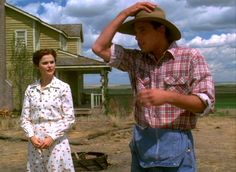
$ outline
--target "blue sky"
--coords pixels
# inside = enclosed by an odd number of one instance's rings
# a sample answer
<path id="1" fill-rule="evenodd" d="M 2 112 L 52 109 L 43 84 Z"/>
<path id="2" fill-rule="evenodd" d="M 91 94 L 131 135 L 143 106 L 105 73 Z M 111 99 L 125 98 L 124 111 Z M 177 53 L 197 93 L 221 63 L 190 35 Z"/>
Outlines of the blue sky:
<path id="1" fill-rule="evenodd" d="M 170 20 L 182 31 L 182 39 L 176 43 L 180 45 L 188 46 L 198 48 L 206 58 L 216 82 L 236 82 L 236 0 L 180 0 L 148 0 L 158 4 L 166 11 L 167 17 Z M 101 59 L 91 52 L 91 47 L 92 45 L 104 27 L 123 9 L 141 0 L 89 0 L 5 0 L 9 3 L 40 18 L 42 20 L 50 24 L 55 24 L 82 23 L 84 34 L 83 55 L 89 57 L 101 60 Z M 126 73 L 113 69 L 109 76 L 109 84 L 125 84 L 129 83 L 128 75 Z M 136 42 L 134 37 L 120 34 L 116 34 L 114 42 L 118 43 L 130 48 L 137 48 Z M 87 76 L 86 82 L 93 83 L 99 82 L 100 77 Z"/>

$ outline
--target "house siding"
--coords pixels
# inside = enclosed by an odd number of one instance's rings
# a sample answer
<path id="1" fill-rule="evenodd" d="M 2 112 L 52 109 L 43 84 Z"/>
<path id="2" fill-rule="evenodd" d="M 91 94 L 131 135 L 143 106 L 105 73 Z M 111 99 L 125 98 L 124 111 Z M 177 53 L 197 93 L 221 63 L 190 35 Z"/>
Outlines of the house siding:
<path id="1" fill-rule="evenodd" d="M 72 39 L 68 39 L 67 42 L 67 48 L 68 52 L 70 52 L 74 54 L 78 54 L 77 47 L 77 43 L 78 39 L 74 39 L 76 38 Z"/>
<path id="2" fill-rule="evenodd" d="M 76 35 L 70 34 L 73 32 L 67 32 L 56 28 L 42 21 L 38 18 L 10 5 L 6 4 L 5 7 L 6 13 L 5 17 L 6 25 L 5 30 L 6 34 L 4 34 L 6 42 L 5 46 L 6 54 L 6 58 L 2 60 L 6 61 L 6 79 L 10 82 L 7 82 L 8 86 L 4 87 L 6 88 L 7 96 L 10 97 L 8 102 L 13 102 L 12 105 L 13 105 L 11 109 L 20 110 L 22 105 L 23 96 L 22 91 L 24 92 L 28 84 L 32 83 L 33 78 L 37 75 L 32 63 L 32 53 L 36 50 L 45 48 L 62 49 L 66 52 L 71 53 L 69 57 L 74 57 L 72 54 L 82 55 L 82 43 L 83 39 L 82 35 L 82 31 L 80 32 L 81 36 L 80 38 Z M 99 71 L 95 71 L 92 69 L 79 69 L 79 71 L 69 71 L 65 71 L 61 70 L 60 74 L 66 77 L 65 80 L 69 83 L 71 87 L 75 105 L 81 104 L 82 98 L 82 94 L 81 90 L 83 89 L 83 74 L 86 70 L 86 73 L 94 73 L 101 71 L 101 69 L 95 69 Z M 22 30 L 26 31 L 27 38 L 26 39 L 27 51 L 28 55 L 14 56 L 18 58 L 27 57 L 27 60 L 18 60 L 20 61 L 14 64 L 18 64 L 21 62 L 20 70 L 14 70 L 13 55 L 15 48 L 15 30 Z M 67 49 L 63 49 L 61 42 L 62 39 L 67 41 Z M 22 81 L 24 86 L 20 88 L 17 87 L 17 83 L 22 83 Z M 76 80 L 69 76 L 76 75 Z M 22 71 L 26 73 L 25 75 L 21 75 Z M 5 77 L 2 77 L 3 78 L 5 81 Z M 10 74 L 13 73 L 14 75 Z"/>
<path id="3" fill-rule="evenodd" d="M 6 48 L 7 60 L 9 63 L 10 58 L 12 55 L 12 47 L 14 47 L 14 43 L 15 31 L 18 30 L 26 30 L 27 34 L 27 49 L 32 51 L 33 49 L 33 20 L 28 17 L 21 14 L 11 9 L 7 8 L 6 9 L 6 43 L 7 47 Z"/>
<path id="4" fill-rule="evenodd" d="M 27 38 L 26 39 L 26 47 L 29 54 L 32 54 L 33 50 L 33 20 L 28 17 L 9 8 L 6 8 L 6 58 L 6 67 L 7 71 L 6 76 L 8 80 L 12 83 L 13 87 L 13 105 L 14 109 L 20 109 L 21 106 L 17 100 L 20 100 L 16 98 L 19 97 L 20 92 L 15 85 L 16 85 L 13 80 L 12 76 L 10 75 L 13 71 L 12 60 L 13 52 L 15 45 L 15 41 L 14 43 L 15 37 L 15 31 L 18 30 L 22 30 L 26 31 Z M 29 58 L 29 61 L 31 61 L 31 58 Z M 32 77 L 30 76 L 25 76 L 28 77 Z M 28 78 L 23 78 L 26 79 Z M 33 71 L 33 67 L 32 70 Z"/>
<path id="5" fill-rule="evenodd" d="M 26 37 L 27 42 L 26 43 L 29 60 L 31 65 L 31 72 L 29 72 L 29 76 L 26 75 L 24 79 L 27 80 L 27 79 L 32 81 L 33 77 L 35 76 L 31 75 L 34 73 L 32 61 L 32 53 L 36 50 L 35 35 L 38 30 L 40 33 L 39 40 L 40 44 L 39 47 L 42 48 L 48 48 L 59 49 L 60 47 L 60 35 L 61 33 L 56 31 L 51 28 L 47 27 L 39 22 L 33 19 L 26 15 L 22 14 L 17 11 L 13 10 L 10 8 L 5 8 L 6 10 L 6 58 L 6 76 L 8 80 L 12 83 L 13 87 L 13 105 L 14 109 L 20 109 L 21 107 L 21 103 L 19 100 L 20 95 L 21 97 L 21 92 L 14 82 L 13 76 L 11 74 L 13 71 L 12 59 L 14 47 L 15 47 L 15 31 L 18 30 L 22 30 L 26 31 L 27 39 Z M 24 86 L 23 89 L 25 89 Z"/>
<path id="6" fill-rule="evenodd" d="M 6 38 L 5 40 L 6 36 L 5 24 L 6 26 L 5 20 L 6 22 L 5 13 L 5 0 L 1 0 L 0 3 L 0 42 L 0 94 L 1 92 L 0 101 L 0 109 L 3 108 L 13 109 L 12 108 L 13 106 L 11 96 L 12 98 L 12 89 L 11 85 L 6 79 Z"/>
<path id="7" fill-rule="evenodd" d="M 7 66 L 7 78 L 10 79 L 9 76 L 10 71 L 11 73 L 11 61 L 13 49 L 15 42 L 14 43 L 15 31 L 18 30 L 25 30 L 27 34 L 27 39 L 26 46 L 27 44 L 27 49 L 31 54 L 33 51 L 33 21 L 31 20 L 29 20 L 29 18 L 16 12 L 12 10 L 7 8 L 6 11 L 6 52 L 7 60 L 6 58 Z"/>
<path id="8" fill-rule="evenodd" d="M 57 32 L 43 25 L 41 25 L 40 28 L 40 46 L 41 50 L 43 48 L 51 48 L 56 49 L 60 48 L 60 33 Z"/>

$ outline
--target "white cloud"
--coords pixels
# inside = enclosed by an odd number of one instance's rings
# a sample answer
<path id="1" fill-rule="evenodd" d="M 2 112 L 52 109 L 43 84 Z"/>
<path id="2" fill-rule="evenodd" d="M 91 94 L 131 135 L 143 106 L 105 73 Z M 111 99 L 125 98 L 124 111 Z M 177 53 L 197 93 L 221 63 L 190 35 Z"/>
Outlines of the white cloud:
<path id="1" fill-rule="evenodd" d="M 226 30 L 231 29 L 235 29 L 236 25 L 236 22 L 235 24 L 236 18 L 235 7 L 204 7 L 206 8 L 197 7 L 192 14 L 188 19 L 187 22 L 189 25 L 190 29 L 191 29 L 194 31 L 210 31 L 210 32 L 219 30 L 219 29 L 223 31 Z"/>
<path id="2" fill-rule="evenodd" d="M 47 22 L 51 24 L 58 23 L 60 23 L 60 21 L 63 17 L 63 7 L 57 4 L 58 3 L 51 2 L 49 3 L 41 3 L 42 8 L 43 6 L 44 12 L 43 14 L 40 14 L 40 18 Z"/>
<path id="3" fill-rule="evenodd" d="M 231 33 L 233 34 L 225 34 L 215 35 L 217 34 L 212 35 L 209 39 L 205 39 L 198 36 L 197 36 L 188 42 L 185 41 L 187 40 L 181 40 L 183 41 L 179 43 L 185 43 L 186 45 L 200 49 L 203 55 L 205 56 L 213 75 L 216 82 L 231 81 L 236 81 L 236 33 Z"/>
<path id="4" fill-rule="evenodd" d="M 113 43 L 119 44 L 123 45 L 128 48 L 136 48 L 137 46 L 137 42 L 134 36 L 122 34 L 121 33 L 117 33 L 114 38 L 113 41 Z"/>
<path id="5" fill-rule="evenodd" d="M 201 0 L 186 0 L 188 5 L 192 7 L 205 6 L 234 6 L 236 2 L 234 1 L 236 0 L 209 0 L 205 1 Z"/>
<path id="6" fill-rule="evenodd" d="M 227 33 L 229 34 L 224 34 L 218 35 L 214 34 L 209 38 L 211 39 L 205 39 L 201 37 L 197 36 L 186 44 L 189 46 L 196 47 L 213 47 L 218 48 L 216 47 L 227 45 L 231 47 L 236 47 L 236 33 Z"/>
<path id="7" fill-rule="evenodd" d="M 35 14 L 38 18 L 39 14 L 38 16 L 38 11 L 40 7 L 40 3 L 31 3 L 25 6 L 24 7 L 24 11 L 25 11 L 31 14 Z"/>
<path id="8" fill-rule="evenodd" d="M 219 81 L 232 80 L 236 82 L 235 70 L 236 66 L 236 16 L 236 0 L 210 0 L 206 1 L 198 0 L 150 0 L 148 1 L 157 2 L 166 12 L 168 20 L 169 19 L 179 27 L 182 33 L 182 39 L 178 43 L 197 48 L 204 54 L 215 77 Z M 134 3 L 140 0 L 103 0 L 99 1 L 95 0 L 40 0 L 35 3 L 35 1 L 25 0 L 6 0 L 10 3 L 15 4 L 22 9 L 38 17 L 44 21 L 50 23 L 81 23 L 83 26 L 84 37 L 83 52 L 86 56 L 98 59 L 91 51 L 91 47 L 93 43 L 104 28 L 120 11 Z M 127 47 L 132 48 L 137 47 L 134 37 L 121 34 L 116 34 L 114 41 L 115 43 L 119 43 Z M 113 82 L 113 76 L 119 76 L 121 80 L 127 81 L 127 74 L 122 73 L 119 75 L 117 70 L 113 70 L 110 75 L 111 77 L 110 82 Z"/>
<path id="9" fill-rule="evenodd" d="M 106 13 L 111 13 L 112 8 L 110 7 L 114 7 L 116 5 L 114 1 L 106 0 L 99 0 L 99 2 L 96 0 L 85 0 L 81 1 L 75 0 L 68 0 L 67 2 L 65 11 L 68 15 L 78 17 L 87 18 Z"/>

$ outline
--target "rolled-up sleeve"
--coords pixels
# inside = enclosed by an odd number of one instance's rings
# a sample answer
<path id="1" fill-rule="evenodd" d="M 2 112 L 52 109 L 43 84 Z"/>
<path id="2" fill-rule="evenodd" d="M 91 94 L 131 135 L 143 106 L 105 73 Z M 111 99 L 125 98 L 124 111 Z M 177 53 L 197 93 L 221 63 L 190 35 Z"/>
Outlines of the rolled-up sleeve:
<path id="1" fill-rule="evenodd" d="M 210 113 L 214 111 L 214 103 L 212 103 L 212 102 L 208 96 L 206 94 L 202 93 L 197 93 L 199 94 L 194 94 L 196 95 L 200 98 L 205 105 L 206 106 L 205 110 L 201 113 L 196 113 L 197 115 L 202 116 L 208 115 Z"/>
<path id="2" fill-rule="evenodd" d="M 201 116 L 206 115 L 214 111 L 215 97 L 215 88 L 213 78 L 211 74 L 210 70 L 204 58 L 200 53 L 198 50 L 194 56 L 194 59 L 192 64 L 193 76 L 193 82 L 192 87 L 193 85 L 192 94 L 198 95 L 197 96 L 205 103 L 206 107 L 205 109 L 202 113 L 198 114 Z"/>

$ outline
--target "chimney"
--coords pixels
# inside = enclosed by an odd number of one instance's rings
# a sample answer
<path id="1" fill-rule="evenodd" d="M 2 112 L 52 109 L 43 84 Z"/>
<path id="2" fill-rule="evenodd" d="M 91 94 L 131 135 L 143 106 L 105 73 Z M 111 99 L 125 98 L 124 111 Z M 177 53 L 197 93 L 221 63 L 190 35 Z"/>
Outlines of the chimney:
<path id="1" fill-rule="evenodd" d="M 0 109 L 3 108 L 7 108 L 11 110 L 12 108 L 12 90 L 11 86 L 8 81 L 7 83 L 6 66 L 6 37 L 5 24 L 6 26 L 5 17 L 5 0 L 0 0 L 0 39 Z"/>

